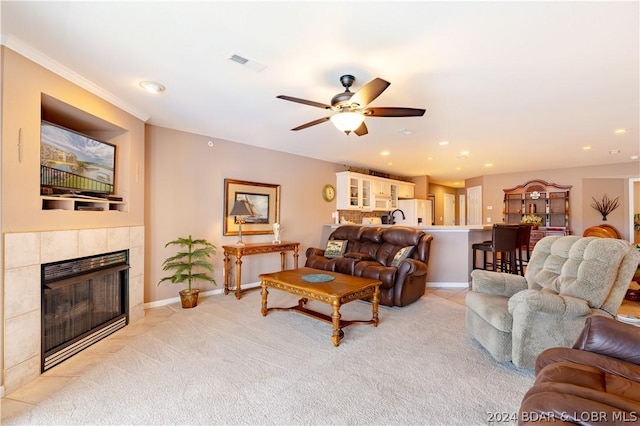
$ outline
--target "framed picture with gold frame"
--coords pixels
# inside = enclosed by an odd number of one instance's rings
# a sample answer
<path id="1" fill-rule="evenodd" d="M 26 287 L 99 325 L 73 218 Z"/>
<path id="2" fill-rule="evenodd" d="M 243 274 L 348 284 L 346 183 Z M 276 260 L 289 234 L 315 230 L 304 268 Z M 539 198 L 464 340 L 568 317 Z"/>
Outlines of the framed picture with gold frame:
<path id="1" fill-rule="evenodd" d="M 225 189 L 224 224 L 223 235 L 228 236 L 239 235 L 239 220 L 242 220 L 242 235 L 273 234 L 273 223 L 279 223 L 280 209 L 280 185 L 253 182 L 231 179 L 224 179 Z M 255 214 L 250 216 L 237 217 L 229 215 L 233 208 L 235 201 L 244 200 L 249 202 Z"/>

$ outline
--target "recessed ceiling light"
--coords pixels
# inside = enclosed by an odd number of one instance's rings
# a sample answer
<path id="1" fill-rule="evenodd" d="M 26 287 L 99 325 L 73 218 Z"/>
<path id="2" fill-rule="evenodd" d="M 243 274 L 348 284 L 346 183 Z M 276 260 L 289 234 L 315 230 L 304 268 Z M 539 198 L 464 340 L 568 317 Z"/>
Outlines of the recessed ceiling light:
<path id="1" fill-rule="evenodd" d="M 400 129 L 399 128 L 399 133 L 403 134 L 404 135 L 411 135 L 415 133 L 411 130 L 404 128 Z"/>
<path id="2" fill-rule="evenodd" d="M 630 158 L 630 159 L 635 160 L 636 160 L 640 159 L 640 156 L 638 155 L 632 155 Z"/>
<path id="3" fill-rule="evenodd" d="M 143 81 L 139 83 L 140 87 L 144 88 L 144 89 L 153 93 L 158 93 L 162 92 L 166 90 L 165 86 L 157 82 L 151 81 Z"/>
<path id="4" fill-rule="evenodd" d="M 456 170 L 459 170 L 457 171 L 461 170 L 461 167 L 456 167 Z"/>
<path id="5" fill-rule="evenodd" d="M 389 167 L 390 166 L 394 164 L 391 162 L 388 163 Z"/>
<path id="6" fill-rule="evenodd" d="M 438 145 L 442 146 L 446 146 L 449 145 L 449 142 L 447 141 L 442 141 L 438 142 Z"/>
<path id="7" fill-rule="evenodd" d="M 618 135 L 622 135 L 626 133 L 627 133 L 627 129 L 621 128 L 620 129 L 616 129 L 614 132 L 614 134 Z"/>
<path id="8" fill-rule="evenodd" d="M 434 157 L 431 156 L 427 157 L 427 160 L 433 160 L 433 158 Z"/>
<path id="9" fill-rule="evenodd" d="M 593 148 L 590 146 L 583 146 L 582 149 L 585 150 L 590 150 Z"/>
<path id="10" fill-rule="evenodd" d="M 493 163 L 486 163 L 485 162 L 484 167 L 493 167 Z"/>
<path id="11" fill-rule="evenodd" d="M 613 150 L 609 150 L 609 154 L 616 155 L 620 153 L 621 151 L 617 149 L 611 149 Z"/>
<path id="12" fill-rule="evenodd" d="M 382 151 L 380 154 L 380 155 L 385 156 L 391 155 L 390 154 L 390 152 L 388 151 Z"/>

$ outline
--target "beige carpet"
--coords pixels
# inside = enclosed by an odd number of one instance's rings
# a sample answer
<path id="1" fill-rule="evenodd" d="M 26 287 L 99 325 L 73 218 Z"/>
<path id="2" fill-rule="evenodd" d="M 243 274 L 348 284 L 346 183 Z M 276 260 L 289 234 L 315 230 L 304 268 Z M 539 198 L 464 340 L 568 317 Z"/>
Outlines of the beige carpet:
<path id="1" fill-rule="evenodd" d="M 259 292 L 249 292 L 238 302 L 232 295 L 208 297 L 196 309 L 182 310 L 109 357 L 29 412 L 6 420 L 5 424 L 263 424 L 296 425 L 302 424 L 365 425 L 486 425 L 493 412 L 514 415 L 526 390 L 533 382 L 532 372 L 516 370 L 511 363 L 497 363 L 464 330 L 464 306 L 430 295 L 405 308 L 380 307 L 380 326 L 354 325 L 345 328 L 345 337 L 339 347 L 332 346 L 330 325 L 293 312 L 276 311 L 261 317 Z M 371 305 L 358 300 L 342 307 L 343 319 L 370 318 Z M 294 304 L 296 299 L 273 289 L 270 294 L 270 306 Z M 311 304 L 316 308 L 329 312 L 323 304 Z"/>

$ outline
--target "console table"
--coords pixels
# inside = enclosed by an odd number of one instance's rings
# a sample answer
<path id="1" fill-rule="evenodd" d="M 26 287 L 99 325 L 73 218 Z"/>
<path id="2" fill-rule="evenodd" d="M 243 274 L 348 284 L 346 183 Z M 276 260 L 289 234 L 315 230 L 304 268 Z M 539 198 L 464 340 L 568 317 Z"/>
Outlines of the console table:
<path id="1" fill-rule="evenodd" d="M 285 256 L 287 251 L 293 251 L 294 264 L 294 268 L 298 269 L 299 246 L 300 242 L 288 242 L 284 241 L 277 244 L 273 243 L 248 243 L 244 245 L 228 245 L 222 246 L 224 250 L 224 270 L 225 274 L 224 281 L 224 292 L 226 296 L 231 290 L 229 285 L 230 263 L 230 256 L 235 256 L 236 260 L 236 285 L 235 294 L 237 299 L 241 298 L 243 292 L 261 288 L 257 287 L 248 289 L 241 289 L 241 279 L 242 257 L 245 256 L 279 252 L 281 256 L 281 270 L 285 270 Z"/>

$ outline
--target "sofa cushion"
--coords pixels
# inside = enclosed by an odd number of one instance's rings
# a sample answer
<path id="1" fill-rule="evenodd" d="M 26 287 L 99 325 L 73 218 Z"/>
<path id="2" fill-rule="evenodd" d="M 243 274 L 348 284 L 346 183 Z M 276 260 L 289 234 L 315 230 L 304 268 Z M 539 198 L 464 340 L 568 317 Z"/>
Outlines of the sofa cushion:
<path id="1" fill-rule="evenodd" d="M 408 246 L 414 247 L 418 245 L 421 238 L 425 235 L 423 231 L 417 229 L 401 227 L 386 228 L 382 234 L 382 243 L 377 250 L 375 258 L 380 263 L 386 266 L 391 266 L 395 255 L 401 249 Z M 411 256 L 415 255 L 414 251 L 412 251 Z"/>
<path id="2" fill-rule="evenodd" d="M 482 318 L 494 328 L 503 332 L 511 333 L 513 324 L 513 318 L 508 312 L 507 306 L 508 304 L 508 298 L 497 295 L 486 294 L 474 292 L 468 292 L 465 299 L 466 306 Z"/>
<path id="3" fill-rule="evenodd" d="M 392 288 L 394 285 L 397 272 L 397 267 L 386 266 L 374 261 L 362 261 L 355 264 L 355 276 L 379 280 L 383 283 L 379 286 L 382 288 Z"/>

